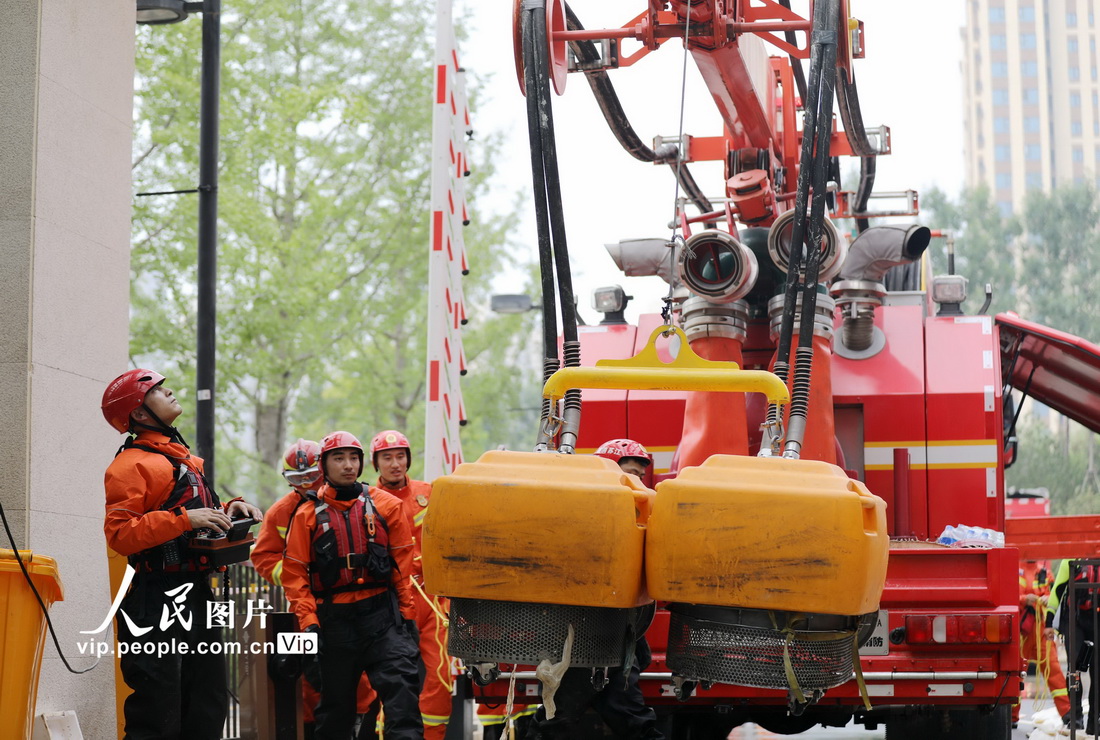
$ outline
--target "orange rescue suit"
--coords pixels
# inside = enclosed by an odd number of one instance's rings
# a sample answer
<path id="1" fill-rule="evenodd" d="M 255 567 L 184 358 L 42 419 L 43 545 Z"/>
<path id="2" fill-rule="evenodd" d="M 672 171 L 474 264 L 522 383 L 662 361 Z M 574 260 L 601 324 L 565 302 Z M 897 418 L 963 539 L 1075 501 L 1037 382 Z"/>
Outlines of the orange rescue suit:
<path id="1" fill-rule="evenodd" d="M 1028 561 L 1020 568 L 1019 575 L 1020 596 L 1019 607 L 1021 622 L 1021 656 L 1025 670 L 1029 661 L 1037 661 L 1036 681 L 1045 678 L 1059 715 L 1065 717 L 1071 710 L 1066 680 L 1060 664 L 1055 640 L 1043 638 L 1044 621 L 1040 615 L 1046 610 L 1038 600 L 1034 606 L 1028 605 L 1028 595 L 1039 597 L 1049 595 L 1051 579 L 1048 570 L 1048 580 L 1041 584 L 1038 579 L 1039 563 Z M 1020 712 L 1020 698 L 1012 709 L 1013 722 L 1018 721 Z"/>
<path id="2" fill-rule="evenodd" d="M 271 506 L 265 514 L 257 540 L 251 554 L 251 559 L 256 570 L 260 575 L 277 586 L 282 586 L 283 557 L 287 530 L 296 508 L 313 505 L 295 491 L 291 491 Z M 361 677 L 357 691 L 357 710 L 359 714 L 367 713 L 377 696 L 364 673 Z M 314 712 L 319 700 L 319 693 L 304 679 L 303 684 L 303 693 L 304 721 L 310 724 L 314 719 Z"/>
<path id="3" fill-rule="evenodd" d="M 165 454 L 157 454 L 136 448 L 124 449 L 107 468 L 104 481 L 106 495 L 104 531 L 109 548 L 121 555 L 129 556 L 167 542 L 192 529 L 185 509 L 179 506 L 169 510 L 160 510 L 174 489 L 176 481 L 173 465 L 167 455 L 201 476 L 203 469 L 202 458 L 191 455 L 187 447 L 158 432 L 143 430 L 136 436 L 136 443 Z M 230 501 L 222 504 L 223 510 L 229 506 Z"/>
<path id="4" fill-rule="evenodd" d="M 412 576 L 416 584 L 410 583 L 417 612 L 416 620 L 420 638 L 419 646 L 426 673 L 419 704 L 425 729 L 425 740 L 441 740 L 445 737 L 451 709 L 452 680 L 449 657 L 446 652 L 448 637 L 447 623 L 439 616 L 448 614 L 449 606 L 445 598 L 432 596 L 423 591 L 422 548 L 421 530 L 431 495 L 431 483 L 406 478 L 406 485 L 396 489 L 382 486 L 381 479 L 371 491 L 384 491 L 398 498 L 411 525 L 414 543 Z"/>
<path id="5" fill-rule="evenodd" d="M 310 564 L 313 559 L 313 537 L 317 522 L 314 505 L 303 505 L 296 512 L 287 533 L 282 582 L 287 597 L 302 629 L 319 624 L 317 613 L 317 600 L 310 587 Z M 416 610 L 408 577 L 413 570 L 413 545 L 410 523 L 404 514 L 399 500 L 384 492 L 372 488 L 370 493 L 375 507 L 389 526 L 389 550 L 397 565 L 392 576 L 392 585 L 396 592 L 402 618 L 408 620 L 416 618 Z M 341 592 L 331 596 L 333 603 L 352 603 L 386 592 L 385 587 L 366 587 L 361 589 Z M 350 508 L 357 499 L 342 501 L 335 498 L 333 489 L 326 483 L 319 492 L 320 501 L 328 504 L 334 511 L 343 512 Z"/>

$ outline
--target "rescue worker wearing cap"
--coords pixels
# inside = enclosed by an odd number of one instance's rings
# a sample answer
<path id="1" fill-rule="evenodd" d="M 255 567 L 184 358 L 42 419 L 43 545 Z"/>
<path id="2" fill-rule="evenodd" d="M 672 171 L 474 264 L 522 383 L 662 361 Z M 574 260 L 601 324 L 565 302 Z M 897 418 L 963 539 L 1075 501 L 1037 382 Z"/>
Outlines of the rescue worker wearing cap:
<path id="1" fill-rule="evenodd" d="M 316 502 L 298 508 L 288 528 L 282 575 L 283 588 L 302 629 L 318 635 L 321 696 L 314 737 L 318 740 L 346 740 L 352 733 L 356 711 L 356 685 L 364 671 L 381 698 L 385 714 L 385 740 L 418 740 L 424 736 L 418 705 L 418 658 L 414 603 L 408 576 L 413 569 L 411 528 L 398 499 L 378 489 L 370 490 L 358 481 L 363 471 L 364 449 L 357 437 L 341 430 L 322 438 L 320 462 L 324 480 Z"/>
<path id="2" fill-rule="evenodd" d="M 626 672 L 621 665 L 608 669 L 606 685 L 598 690 L 594 684 L 594 669 L 575 667 L 567 669 L 555 694 L 556 713 L 553 719 L 546 719 L 545 707 L 540 707 L 535 716 L 533 736 L 537 740 L 562 740 L 574 738 L 583 714 L 590 707 L 598 713 L 615 737 L 624 740 L 663 740 L 654 710 L 647 706 L 639 685 L 640 675 L 649 665 L 652 655 L 643 633 L 636 641 L 634 661 Z M 640 443 L 629 439 L 616 439 L 603 443 L 594 454 L 612 460 L 626 473 L 643 478 L 652 464 L 652 457 Z"/>
<path id="3" fill-rule="evenodd" d="M 270 507 L 266 513 L 251 555 L 252 563 L 259 574 L 274 585 L 282 587 L 283 559 L 287 529 L 294 514 L 299 507 L 316 499 L 318 490 L 324 481 L 319 467 L 321 448 L 317 441 L 299 439 L 284 451 L 282 475 L 293 489 Z M 366 740 L 377 737 L 375 723 L 379 705 L 376 695 L 365 675 L 360 678 L 357 694 L 357 712 L 364 717 L 356 740 Z M 304 735 L 308 740 L 313 737 L 315 709 L 320 699 L 320 695 L 307 678 L 302 682 Z"/>
<path id="4" fill-rule="evenodd" d="M 416 608 L 420 653 L 424 669 L 424 678 L 419 704 L 427 740 L 444 740 L 451 711 L 453 681 L 450 668 L 450 659 L 446 652 L 448 637 L 446 616 L 450 606 L 445 598 L 431 596 L 424 591 L 421 552 L 421 531 L 431 494 L 431 483 L 409 479 L 407 474 L 411 463 L 411 446 L 405 434 L 395 430 L 386 430 L 374 435 L 370 447 L 371 462 L 378 475 L 376 487 L 398 498 L 412 526 L 413 542 L 413 564 L 410 583 Z"/>
<path id="5" fill-rule="evenodd" d="M 131 434 L 105 472 L 105 535 L 109 548 L 124 556 L 136 572 L 117 613 L 118 643 L 130 647 L 119 656 L 124 681 L 133 691 L 124 704 L 126 740 L 174 738 L 213 740 L 221 738 L 227 707 L 225 660 L 222 653 L 198 649 L 199 644 L 221 642 L 216 630 L 207 626 L 208 602 L 215 600 L 208 581 L 213 568 L 187 548 L 196 530 L 229 531 L 231 519 L 262 519 L 262 511 L 238 498 L 223 505 L 203 475 L 203 460 L 190 454 L 188 446 L 173 424 L 183 411 L 161 374 L 140 368 L 119 375 L 104 391 L 101 408 L 106 421 L 118 432 Z M 181 645 L 187 651 L 158 656 L 156 643 Z"/>

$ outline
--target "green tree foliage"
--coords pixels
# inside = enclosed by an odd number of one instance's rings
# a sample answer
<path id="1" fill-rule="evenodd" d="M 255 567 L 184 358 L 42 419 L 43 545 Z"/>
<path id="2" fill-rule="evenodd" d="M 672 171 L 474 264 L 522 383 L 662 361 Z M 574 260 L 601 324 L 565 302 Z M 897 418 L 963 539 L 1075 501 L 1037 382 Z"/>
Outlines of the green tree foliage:
<path id="1" fill-rule="evenodd" d="M 239 0 L 223 16 L 219 210 L 217 436 L 219 488 L 269 501 L 284 488 L 275 471 L 286 442 L 344 428 L 364 438 L 385 427 L 404 428 L 418 445 L 423 428 L 434 11 L 431 4 L 310 0 Z M 132 354 L 170 374 L 188 409 L 193 409 L 196 204 L 192 195 L 137 198 L 134 216 Z M 476 204 L 493 182 L 494 137 L 480 136 L 471 142 L 470 224 L 465 233 L 471 271 L 464 285 L 469 324 L 465 336 L 469 375 L 466 404 L 471 442 L 517 443 L 498 419 L 502 410 L 521 406 L 514 359 L 523 321 L 484 315 L 490 278 L 510 263 L 508 235 L 516 220 L 514 212 L 480 219 Z M 192 188 L 197 179 L 200 21 L 142 28 L 138 31 L 134 182 L 138 191 Z"/>
<path id="2" fill-rule="evenodd" d="M 1100 301 L 1096 289 L 1097 270 L 1100 266 L 1100 206 L 1096 190 L 1090 185 L 1082 184 L 1062 187 L 1048 194 L 1040 191 L 1030 191 L 1025 205 L 1023 219 L 1027 229 L 1022 240 L 1020 283 L 1024 291 L 1023 302 L 1028 308 L 1028 317 L 1052 327 L 1096 341 L 1100 338 L 1095 319 L 1100 309 Z"/>
<path id="3" fill-rule="evenodd" d="M 1019 235 L 1021 226 L 1016 218 L 1003 216 L 987 187 L 983 185 L 972 190 L 964 191 L 958 201 L 953 201 L 942 191 L 935 189 L 922 196 L 922 208 L 929 215 L 921 221 L 935 229 L 952 231 L 954 235 L 955 271 L 969 279 L 969 297 L 963 308 L 967 313 L 977 313 L 985 299 L 985 284 L 992 285 L 993 298 L 989 311 L 993 313 L 1009 310 L 1018 310 L 1016 272 L 1011 246 Z M 946 274 L 948 269 L 947 244 L 945 239 L 935 239 L 929 249 L 935 274 Z"/>

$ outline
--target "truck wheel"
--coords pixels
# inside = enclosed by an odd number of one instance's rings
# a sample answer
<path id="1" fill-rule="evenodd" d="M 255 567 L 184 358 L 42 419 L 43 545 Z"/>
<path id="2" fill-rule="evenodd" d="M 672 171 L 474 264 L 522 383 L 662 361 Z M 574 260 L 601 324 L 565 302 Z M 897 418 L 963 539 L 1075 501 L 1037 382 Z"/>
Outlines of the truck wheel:
<path id="1" fill-rule="evenodd" d="M 673 718 L 671 731 L 668 735 L 671 740 L 725 740 L 733 729 L 734 721 L 715 716 L 699 715 L 692 716 L 679 716 Z"/>
<path id="2" fill-rule="evenodd" d="M 920 740 L 924 738 L 951 738 L 957 740 L 1009 740 L 1011 736 L 1011 707 L 1007 705 L 999 705 L 993 712 L 984 712 L 978 708 L 942 711 L 926 715 L 893 717 L 886 721 L 886 740 Z"/>
<path id="3" fill-rule="evenodd" d="M 999 705 L 991 712 L 984 712 L 975 709 L 963 710 L 955 710 L 948 712 L 951 725 L 952 737 L 965 737 L 977 740 L 1008 740 L 1011 736 L 1011 707 L 1007 705 Z"/>

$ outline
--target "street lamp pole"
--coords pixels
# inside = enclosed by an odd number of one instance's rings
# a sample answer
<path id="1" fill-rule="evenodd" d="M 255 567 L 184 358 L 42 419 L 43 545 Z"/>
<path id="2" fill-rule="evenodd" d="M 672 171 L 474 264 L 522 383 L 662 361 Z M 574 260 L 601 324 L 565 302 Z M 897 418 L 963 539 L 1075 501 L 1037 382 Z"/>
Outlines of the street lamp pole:
<path id="1" fill-rule="evenodd" d="M 215 448 L 214 443 L 215 413 L 217 239 L 218 163 L 220 73 L 220 22 L 221 0 L 204 0 L 193 2 L 181 0 L 136 0 L 136 21 L 140 24 L 169 24 L 183 21 L 192 13 L 203 13 L 201 61 L 199 152 L 197 275 L 196 420 L 196 454 L 204 459 L 206 477 L 212 484 L 215 477 Z"/>
<path id="2" fill-rule="evenodd" d="M 206 476 L 213 483 L 215 479 L 215 448 L 214 444 L 215 410 L 217 248 L 218 161 L 220 72 L 220 20 L 221 0 L 202 0 L 202 35 L 199 168 L 197 276 L 196 440 L 197 454 L 204 459 Z"/>

